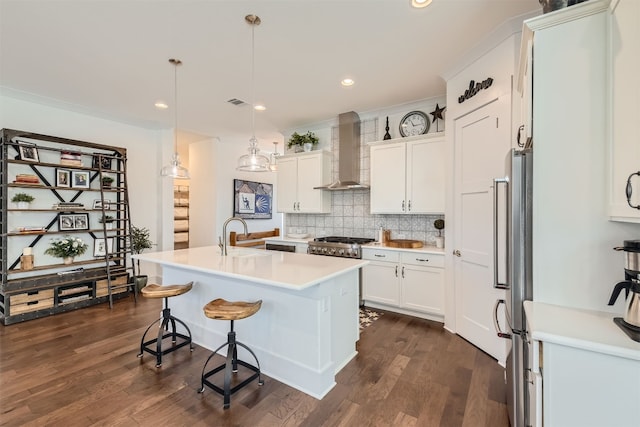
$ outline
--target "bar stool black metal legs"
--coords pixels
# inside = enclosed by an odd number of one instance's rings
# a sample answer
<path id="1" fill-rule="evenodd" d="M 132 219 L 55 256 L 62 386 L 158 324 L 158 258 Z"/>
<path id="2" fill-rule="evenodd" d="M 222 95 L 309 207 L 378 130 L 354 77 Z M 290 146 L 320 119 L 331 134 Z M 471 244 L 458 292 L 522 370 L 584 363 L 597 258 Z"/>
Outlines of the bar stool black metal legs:
<path id="1" fill-rule="evenodd" d="M 254 303 L 238 302 L 228 302 L 222 299 L 217 299 L 204 306 L 205 315 L 210 318 L 221 320 L 230 320 L 231 324 L 227 337 L 227 341 L 211 353 L 204 365 L 202 372 L 200 393 L 204 392 L 206 385 L 224 397 L 224 409 L 229 408 L 231 395 L 256 379 L 260 386 L 264 384 L 261 375 L 259 362 L 254 352 L 246 345 L 236 340 L 236 334 L 234 330 L 234 320 L 245 318 L 254 314 L 261 308 L 261 300 Z M 207 372 L 206 367 L 213 356 L 227 345 L 226 362 Z M 238 372 L 238 365 L 248 368 L 253 374 L 232 387 L 232 374 Z M 238 359 L 237 352 L 238 346 L 247 350 L 255 360 L 256 366 Z M 222 387 L 212 383 L 209 378 L 224 369 L 224 382 Z"/>
<path id="2" fill-rule="evenodd" d="M 161 318 L 153 322 L 145 331 L 141 339 L 139 358 L 142 357 L 145 351 L 156 356 L 156 367 L 161 367 L 162 363 L 162 356 L 172 352 L 184 346 L 189 345 L 191 351 L 194 351 L 190 330 L 185 323 L 171 314 L 171 310 L 168 306 L 168 298 L 186 293 L 192 288 L 193 282 L 183 285 L 169 285 L 163 286 L 152 284 L 145 286 L 141 291 L 142 297 L 153 298 L 164 298 L 164 303 Z M 159 324 L 157 337 L 147 341 L 144 340 L 150 329 L 157 324 Z M 162 342 L 167 338 L 171 338 L 172 346 L 162 350 Z M 177 332 L 176 323 L 178 323 L 184 327 L 188 335 Z"/>

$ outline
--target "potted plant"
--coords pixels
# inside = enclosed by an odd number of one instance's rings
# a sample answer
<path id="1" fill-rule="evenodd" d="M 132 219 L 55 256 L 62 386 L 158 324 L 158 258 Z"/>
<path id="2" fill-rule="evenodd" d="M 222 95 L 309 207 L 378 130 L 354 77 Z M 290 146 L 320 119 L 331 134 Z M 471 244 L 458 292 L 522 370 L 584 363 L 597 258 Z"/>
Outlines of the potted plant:
<path id="1" fill-rule="evenodd" d="M 114 181 L 114 179 L 112 177 L 108 176 L 103 176 L 101 182 L 102 180 L 102 184 L 103 188 L 111 188 L 112 184 Z"/>
<path id="2" fill-rule="evenodd" d="M 28 209 L 30 204 L 35 198 L 32 196 L 28 194 L 24 193 L 16 193 L 11 200 L 12 202 L 16 203 L 17 208 L 20 209 Z"/>
<path id="3" fill-rule="evenodd" d="M 64 236 L 63 238 L 53 239 L 52 240 L 49 247 L 45 250 L 45 254 L 60 258 L 63 258 L 64 264 L 71 264 L 76 256 L 82 255 L 86 252 L 88 245 L 84 243 L 82 239 L 76 237 Z"/>
<path id="4" fill-rule="evenodd" d="M 99 222 L 105 224 L 105 228 L 108 229 L 112 229 L 113 227 L 113 223 L 115 220 L 116 219 L 112 216 L 108 215 L 105 215 L 99 219 Z"/>
<path id="5" fill-rule="evenodd" d="M 313 132 L 309 131 L 305 134 L 301 135 L 296 132 L 293 133 L 290 138 L 287 145 L 288 149 L 294 148 L 296 152 L 301 151 L 302 149 L 306 152 L 311 151 L 315 145 L 319 143 L 319 139 Z"/>
<path id="6" fill-rule="evenodd" d="M 130 239 L 131 243 L 131 249 L 134 254 L 141 254 L 146 249 L 151 248 L 154 244 L 150 238 L 150 233 L 149 228 L 132 226 Z M 148 276 L 140 274 L 140 261 L 136 259 L 137 273 L 134 269 L 134 282 L 138 293 L 147 284 Z"/>
<path id="7" fill-rule="evenodd" d="M 445 225 L 445 221 L 442 219 L 438 219 L 434 221 L 434 226 L 438 231 L 438 235 L 435 239 L 437 248 L 443 248 L 444 246 L 444 236 L 442 236 L 442 230 L 444 229 Z"/>

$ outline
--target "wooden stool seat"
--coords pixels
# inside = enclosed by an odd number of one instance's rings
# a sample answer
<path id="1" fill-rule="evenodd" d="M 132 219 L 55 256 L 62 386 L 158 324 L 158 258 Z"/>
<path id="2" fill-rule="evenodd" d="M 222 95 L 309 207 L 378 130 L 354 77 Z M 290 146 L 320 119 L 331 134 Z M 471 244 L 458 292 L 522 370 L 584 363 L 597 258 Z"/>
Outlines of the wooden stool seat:
<path id="1" fill-rule="evenodd" d="M 152 323 L 146 330 L 141 338 L 140 347 L 139 358 L 143 357 L 144 351 L 156 356 L 156 367 L 159 368 L 162 364 L 162 356 L 172 352 L 184 346 L 189 346 L 191 352 L 194 350 L 191 333 L 188 326 L 181 320 L 172 315 L 168 303 L 169 298 L 181 295 L 191 290 L 194 282 L 190 282 L 186 284 L 170 285 L 164 285 L 150 284 L 141 289 L 141 294 L 147 298 L 160 298 L 164 299 L 164 307 L 160 318 Z M 159 324 L 157 336 L 151 340 L 145 341 L 145 337 L 155 324 Z M 177 323 L 182 325 L 187 334 L 178 332 Z M 166 344 L 163 350 L 163 340 L 171 338 L 171 345 Z"/>
<path id="2" fill-rule="evenodd" d="M 261 387 L 264 383 L 261 377 L 260 365 L 257 356 L 248 346 L 236 340 L 236 334 L 234 330 L 234 321 L 252 316 L 261 309 L 262 300 L 251 302 L 236 301 L 232 302 L 219 298 L 209 302 L 203 308 L 206 317 L 217 320 L 230 320 L 230 330 L 227 335 L 227 341 L 211 353 L 204 364 L 201 377 L 201 387 L 198 393 L 203 393 L 206 385 L 224 397 L 223 408 L 226 409 L 230 407 L 230 396 L 256 379 Z M 225 347 L 227 348 L 226 362 L 209 371 L 206 368 L 213 356 Z M 255 358 L 256 366 L 242 360 L 238 359 L 238 347 L 243 348 Z M 224 382 L 220 386 L 213 383 L 209 378 L 220 371 L 224 371 Z M 238 365 L 245 367 L 252 374 L 243 380 L 237 377 Z M 235 385 L 231 385 L 235 377 Z"/>
<path id="3" fill-rule="evenodd" d="M 140 291 L 143 297 L 150 298 L 166 298 L 181 295 L 191 290 L 194 282 L 191 282 L 183 285 L 165 285 L 149 284 L 144 287 Z"/>
<path id="4" fill-rule="evenodd" d="M 230 302 L 220 298 L 218 298 L 205 305 L 203 309 L 205 314 L 209 318 L 219 320 L 236 320 L 246 318 L 253 315 L 260 310 L 262 302 L 261 300 L 254 302 L 244 302 L 240 301 L 236 302 Z"/>

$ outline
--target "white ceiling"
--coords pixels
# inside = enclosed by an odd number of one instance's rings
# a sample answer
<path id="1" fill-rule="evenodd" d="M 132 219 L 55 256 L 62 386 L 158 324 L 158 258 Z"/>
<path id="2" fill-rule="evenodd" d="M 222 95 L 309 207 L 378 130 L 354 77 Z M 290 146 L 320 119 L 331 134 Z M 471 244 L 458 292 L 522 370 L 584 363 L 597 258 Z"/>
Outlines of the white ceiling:
<path id="1" fill-rule="evenodd" d="M 263 139 L 284 130 L 335 118 L 339 113 L 352 110 L 361 112 L 443 95 L 446 87 L 441 76 L 478 42 L 508 18 L 541 9 L 538 0 L 436 0 L 426 9 L 412 9 L 409 0 L 263 0 L 259 1 L 175 0 L 0 0 L 0 89 L 5 94 L 153 128 L 172 128 L 174 119 L 172 109 L 161 111 L 153 106 L 158 99 L 173 104 L 174 70 L 167 60 L 173 57 L 184 61 L 178 72 L 178 117 L 180 130 L 207 136 L 246 136 L 251 130 L 251 108 L 230 105 L 227 100 L 237 98 L 251 104 L 251 27 L 243 18 L 250 13 L 259 15 L 263 23 L 255 29 L 255 102 L 263 102 L 268 110 L 256 113 L 256 136 Z M 347 75 L 357 82 L 352 88 L 342 88 L 338 82 Z"/>

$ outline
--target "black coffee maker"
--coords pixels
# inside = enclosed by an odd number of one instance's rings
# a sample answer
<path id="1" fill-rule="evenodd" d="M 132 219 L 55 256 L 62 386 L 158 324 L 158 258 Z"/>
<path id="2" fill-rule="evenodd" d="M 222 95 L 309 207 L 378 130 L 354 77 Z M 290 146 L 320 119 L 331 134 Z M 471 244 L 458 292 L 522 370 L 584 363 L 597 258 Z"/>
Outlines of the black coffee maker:
<path id="1" fill-rule="evenodd" d="M 626 307 L 623 318 L 619 317 L 614 318 L 614 322 L 629 336 L 635 341 L 640 342 L 640 240 L 626 240 L 623 247 L 617 247 L 613 250 L 625 251 L 625 280 L 616 284 L 609 301 L 607 305 L 613 305 L 616 301 L 621 291 L 625 289 Z"/>

